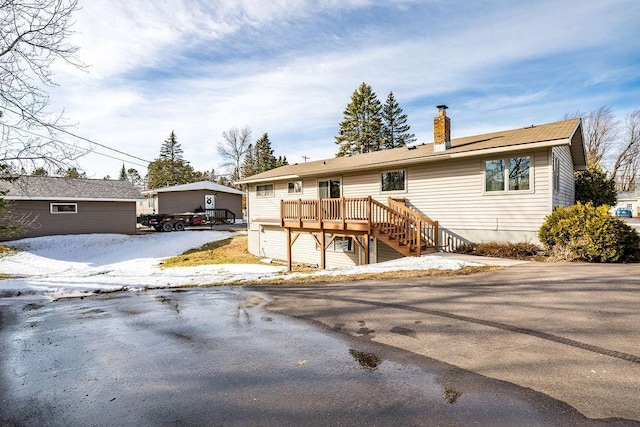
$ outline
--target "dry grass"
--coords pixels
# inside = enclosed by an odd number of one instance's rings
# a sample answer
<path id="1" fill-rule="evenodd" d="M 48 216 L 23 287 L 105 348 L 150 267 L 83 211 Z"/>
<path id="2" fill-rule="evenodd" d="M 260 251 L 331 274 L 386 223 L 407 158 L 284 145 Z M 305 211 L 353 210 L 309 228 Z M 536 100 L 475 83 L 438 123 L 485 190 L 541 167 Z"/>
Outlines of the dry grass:
<path id="1" fill-rule="evenodd" d="M 331 283 L 361 281 L 364 280 L 387 280 L 407 278 L 428 277 L 441 277 L 460 276 L 501 270 L 505 267 L 493 266 L 481 266 L 479 267 L 464 267 L 458 270 L 440 270 L 436 269 L 420 270 L 408 270 L 358 274 L 354 275 L 318 275 L 302 277 L 287 277 L 286 273 L 272 279 L 264 280 L 254 283 L 238 282 L 238 284 L 270 285 L 287 284 L 293 282 L 297 284 Z"/>
<path id="2" fill-rule="evenodd" d="M 199 248 L 190 250 L 180 255 L 168 259 L 160 264 L 164 267 L 193 266 L 211 264 L 259 264 L 261 258 L 250 254 L 247 249 L 247 235 L 241 235 L 206 244 Z"/>
<path id="3" fill-rule="evenodd" d="M 241 235 L 210 243 L 199 248 L 190 250 L 181 255 L 167 259 L 161 265 L 165 267 L 194 266 L 210 264 L 256 264 L 260 263 L 261 258 L 250 254 L 247 249 L 247 235 Z M 394 271 L 379 273 L 366 273 L 355 275 L 345 275 L 331 276 L 327 275 L 291 277 L 285 272 L 274 278 L 254 283 L 257 284 L 283 284 L 292 282 L 301 283 L 324 283 L 347 282 L 362 280 L 378 280 L 423 277 L 441 277 L 461 275 L 467 275 L 490 271 L 497 271 L 502 267 L 488 266 L 480 267 L 465 267 L 459 270 L 414 270 Z M 311 274 L 319 270 L 305 265 L 293 265 L 293 273 Z M 240 280 L 233 283 L 225 283 L 224 285 L 240 284 L 244 285 L 251 284 L 246 281 Z"/>
<path id="4" fill-rule="evenodd" d="M 0 245 L 0 255 L 8 253 L 15 251 L 16 250 L 12 248 L 4 245 Z M 4 280 L 10 278 L 12 278 L 12 276 L 0 273 L 0 280 Z"/>

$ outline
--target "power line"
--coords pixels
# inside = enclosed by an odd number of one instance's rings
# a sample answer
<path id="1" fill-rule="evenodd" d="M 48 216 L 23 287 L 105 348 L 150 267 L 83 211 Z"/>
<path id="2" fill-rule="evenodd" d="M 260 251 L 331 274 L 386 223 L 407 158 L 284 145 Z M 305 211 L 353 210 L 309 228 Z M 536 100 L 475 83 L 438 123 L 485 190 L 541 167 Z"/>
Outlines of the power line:
<path id="1" fill-rule="evenodd" d="M 28 133 L 29 134 L 43 138 L 49 139 L 54 142 L 73 147 L 72 144 L 64 141 L 35 133 L 31 131 L 26 130 L 17 128 L 14 126 L 4 124 L 0 124 L 0 125 L 12 128 L 20 132 Z M 148 167 L 148 165 L 146 164 L 137 163 L 128 159 L 124 159 L 119 157 L 112 156 L 107 154 L 96 151 L 90 151 L 91 154 L 102 156 L 121 161 L 134 165 L 142 167 Z M 134 155 L 130 157 L 136 158 Z M 146 162 L 146 160 L 142 160 Z"/>
<path id="2" fill-rule="evenodd" d="M 105 145 L 84 137 L 75 134 L 71 132 L 55 126 L 50 126 L 54 129 L 58 131 L 93 144 L 101 147 L 124 155 L 147 163 L 151 163 L 151 161 L 138 157 L 116 149 L 109 147 Z M 11 127 L 17 131 L 22 132 L 28 133 L 42 138 L 48 138 L 54 141 L 59 142 L 66 144 L 66 143 L 60 140 L 46 136 L 34 133 L 34 132 L 21 129 L 11 125 L 3 124 L 3 126 Z M 5 109 L 15 114 L 20 114 L 10 109 L 6 108 Z"/>

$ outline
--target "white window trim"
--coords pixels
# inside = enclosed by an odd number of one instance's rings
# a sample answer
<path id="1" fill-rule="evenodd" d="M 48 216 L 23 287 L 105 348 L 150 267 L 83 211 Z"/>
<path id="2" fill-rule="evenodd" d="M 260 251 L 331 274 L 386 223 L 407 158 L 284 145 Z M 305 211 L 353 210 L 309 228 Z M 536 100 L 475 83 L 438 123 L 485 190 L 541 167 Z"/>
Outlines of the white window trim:
<path id="1" fill-rule="evenodd" d="M 316 185 L 316 189 L 317 197 L 320 198 L 320 190 L 319 183 L 321 182 L 325 182 L 338 181 L 340 184 L 340 198 L 343 197 L 343 184 L 342 177 L 332 177 L 334 178 L 318 179 L 317 178 Z"/>
<path id="2" fill-rule="evenodd" d="M 256 197 L 259 198 L 266 198 L 275 197 L 275 184 L 273 183 L 264 183 L 262 184 L 257 184 L 256 187 Z M 258 187 L 260 187 L 269 186 L 269 184 L 272 188 L 271 194 L 260 194 L 258 191 Z"/>
<path id="3" fill-rule="evenodd" d="M 499 157 L 484 158 L 481 163 L 482 173 L 482 189 L 484 195 L 494 195 L 517 194 L 530 194 L 534 193 L 535 183 L 534 179 L 535 163 L 534 155 L 529 153 L 525 153 L 521 154 L 516 154 Z M 529 176 L 529 190 L 509 190 L 509 159 L 518 158 L 520 157 L 530 157 Z M 486 162 L 492 160 L 502 160 L 505 162 L 504 181 L 505 186 L 504 190 L 494 191 L 486 191 Z"/>
<path id="4" fill-rule="evenodd" d="M 394 170 L 388 170 L 380 172 L 379 176 L 380 178 L 379 190 L 380 194 L 402 194 L 408 192 L 408 174 L 406 169 L 396 169 Z M 386 173 L 390 173 L 394 172 L 404 172 L 404 190 L 383 190 L 382 185 L 383 181 L 382 176 Z"/>
<path id="5" fill-rule="evenodd" d="M 287 193 L 290 194 L 302 194 L 303 192 L 303 185 L 301 180 L 297 180 L 299 181 L 288 181 L 287 184 Z M 295 191 L 291 191 L 289 187 L 290 184 L 294 184 L 294 190 L 295 190 L 296 183 L 297 184 L 299 184 L 299 191 Z"/>
<path id="6" fill-rule="evenodd" d="M 78 212 L 77 203 L 69 203 L 55 202 L 51 202 L 50 205 L 50 213 L 53 214 L 77 214 Z M 74 206 L 74 211 L 54 211 L 53 207 L 56 206 L 60 206 L 62 205 L 66 205 L 64 206 L 70 205 Z"/>

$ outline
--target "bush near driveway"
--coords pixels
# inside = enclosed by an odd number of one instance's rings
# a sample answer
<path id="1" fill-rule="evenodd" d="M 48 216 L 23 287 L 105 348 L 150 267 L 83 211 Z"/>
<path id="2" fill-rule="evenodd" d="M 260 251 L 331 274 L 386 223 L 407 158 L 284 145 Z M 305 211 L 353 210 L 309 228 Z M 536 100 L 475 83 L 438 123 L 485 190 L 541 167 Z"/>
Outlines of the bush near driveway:
<path id="1" fill-rule="evenodd" d="M 620 219 L 611 216 L 607 205 L 595 207 L 590 203 L 584 204 L 578 203 L 572 206 L 556 208 L 553 213 L 548 216 L 539 230 L 538 237 L 545 246 L 554 251 L 568 251 L 575 260 L 590 262 L 631 262 L 640 260 L 640 237 L 637 232 Z"/>
<path id="2" fill-rule="evenodd" d="M 457 253 L 480 256 L 504 258 L 511 259 L 544 261 L 546 255 L 540 246 L 530 242 L 486 242 L 480 243 L 470 242 L 458 246 L 455 251 Z"/>

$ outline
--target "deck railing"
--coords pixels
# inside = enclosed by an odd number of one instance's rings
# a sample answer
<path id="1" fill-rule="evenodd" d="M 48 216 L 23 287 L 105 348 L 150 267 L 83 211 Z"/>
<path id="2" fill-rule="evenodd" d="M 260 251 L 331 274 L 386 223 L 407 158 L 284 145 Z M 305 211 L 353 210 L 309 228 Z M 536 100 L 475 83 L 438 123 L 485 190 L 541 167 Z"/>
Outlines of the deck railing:
<path id="1" fill-rule="evenodd" d="M 359 223 L 365 226 L 366 230 L 372 233 L 376 232 L 398 241 L 399 245 L 406 245 L 419 252 L 424 244 L 438 249 L 438 223 L 423 215 L 409 208 L 401 202 L 389 198 L 389 207 L 369 197 L 364 198 L 344 198 L 281 200 L 281 220 L 282 226 L 294 226 L 298 228 L 324 228 L 330 223 L 332 228 L 337 224 L 342 224 L 342 229 L 346 230 L 349 224 Z"/>

